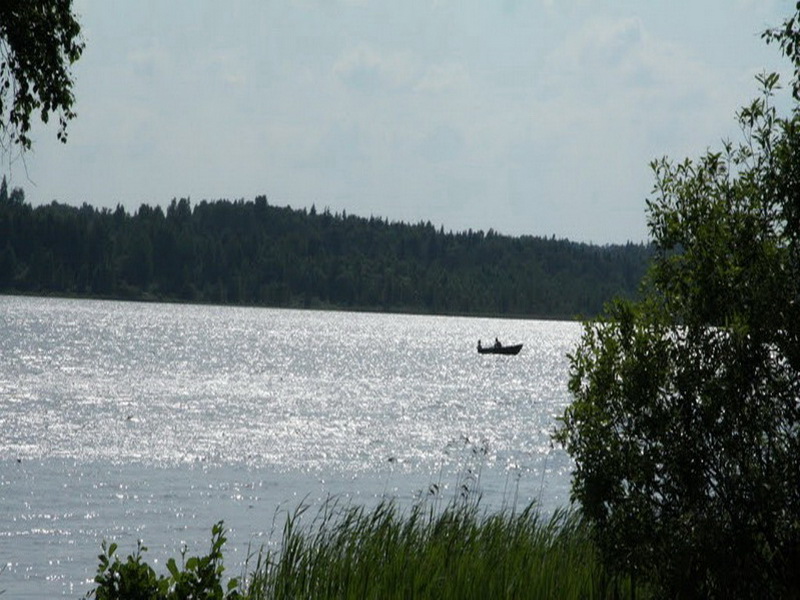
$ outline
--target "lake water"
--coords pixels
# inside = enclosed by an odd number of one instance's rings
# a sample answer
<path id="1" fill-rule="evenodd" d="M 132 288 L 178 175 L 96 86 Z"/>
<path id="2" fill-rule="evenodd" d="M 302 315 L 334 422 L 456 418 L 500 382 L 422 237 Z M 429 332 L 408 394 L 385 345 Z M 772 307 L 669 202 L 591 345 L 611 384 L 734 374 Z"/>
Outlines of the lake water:
<path id="1" fill-rule="evenodd" d="M 208 552 L 211 525 L 222 519 L 229 531 L 225 554 L 227 575 L 238 575 L 249 549 L 278 543 L 283 516 L 303 502 L 317 507 L 332 494 L 342 501 L 370 505 L 389 495 L 405 506 L 437 490 L 442 499 L 454 498 L 464 486 L 481 494 L 487 509 L 539 502 L 545 512 L 568 503 L 570 462 L 563 450 L 552 445 L 549 436 L 568 401 L 566 355 L 580 339 L 580 325 L 566 322 L 307 311 L 9 297 L 0 296 L 0 564 L 6 564 L 0 583 L 9 598 L 81 597 L 91 587 L 102 540 L 115 541 L 123 558 L 135 549 L 138 538 L 150 549 L 144 557 L 161 573 L 167 556 L 177 556 L 185 543 L 191 555 Z M 487 344 L 496 336 L 506 343 L 525 343 L 519 356 L 479 355 L 474 348 L 481 337 Z"/>

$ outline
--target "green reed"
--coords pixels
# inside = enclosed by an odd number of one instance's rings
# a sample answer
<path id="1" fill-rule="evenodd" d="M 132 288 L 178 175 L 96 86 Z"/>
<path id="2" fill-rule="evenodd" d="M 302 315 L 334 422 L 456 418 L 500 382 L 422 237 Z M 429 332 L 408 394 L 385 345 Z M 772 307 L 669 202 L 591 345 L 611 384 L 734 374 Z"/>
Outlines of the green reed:
<path id="1" fill-rule="evenodd" d="M 634 597 L 628 581 L 609 578 L 602 568 L 588 530 L 576 512 L 561 510 L 546 518 L 532 504 L 521 512 L 506 510 L 489 514 L 481 509 L 479 500 L 461 497 L 442 508 L 424 501 L 404 511 L 393 501 L 383 501 L 374 508 L 344 505 L 332 499 L 311 517 L 306 506 L 302 506 L 286 519 L 280 550 L 264 552 L 259 555 L 247 585 L 249 599 L 328 598 L 482 598 L 585 598 Z"/>

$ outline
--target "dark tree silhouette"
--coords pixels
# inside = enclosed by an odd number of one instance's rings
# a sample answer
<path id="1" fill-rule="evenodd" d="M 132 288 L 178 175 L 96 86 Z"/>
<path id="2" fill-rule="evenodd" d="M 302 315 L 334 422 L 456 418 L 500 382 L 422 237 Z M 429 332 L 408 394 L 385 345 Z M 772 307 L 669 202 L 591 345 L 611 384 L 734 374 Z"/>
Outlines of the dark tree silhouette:
<path id="1" fill-rule="evenodd" d="M 35 208 L 26 203 L 21 189 L 0 188 L 0 291 L 304 307 L 328 307 L 411 312 L 564 317 L 596 314 L 613 295 L 633 296 L 651 253 L 648 247 L 635 244 L 602 247 L 530 236 L 512 237 L 478 231 L 447 233 L 429 223 L 407 224 L 314 210 L 309 211 L 273 206 L 261 195 L 253 202 L 220 200 L 192 205 L 188 199 L 172 200 L 166 211 L 143 204 L 133 215 L 121 208 L 97 210 L 87 205 L 77 208 L 55 203 Z"/>
<path id="2" fill-rule="evenodd" d="M 73 13 L 71 0 L 3 0 L 0 4 L 0 141 L 7 150 L 16 145 L 23 150 L 30 149 L 31 141 L 28 135 L 31 127 L 31 118 L 37 111 L 43 122 L 47 123 L 52 113 L 59 118 L 58 139 L 65 142 L 67 122 L 74 117 L 71 65 L 80 58 L 84 45 L 80 37 L 80 26 Z"/>

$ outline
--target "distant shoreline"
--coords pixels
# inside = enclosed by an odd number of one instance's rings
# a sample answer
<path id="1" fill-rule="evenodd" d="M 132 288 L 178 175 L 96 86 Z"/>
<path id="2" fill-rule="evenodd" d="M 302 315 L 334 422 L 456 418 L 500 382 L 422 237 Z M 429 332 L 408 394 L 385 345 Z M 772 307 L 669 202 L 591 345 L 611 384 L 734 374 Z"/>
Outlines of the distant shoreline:
<path id="1" fill-rule="evenodd" d="M 365 307 L 352 307 L 329 305 L 310 306 L 292 305 L 285 306 L 258 304 L 240 304 L 185 300 L 177 298 L 162 298 L 154 296 L 144 295 L 140 297 L 88 295 L 61 293 L 38 293 L 14 291 L 0 291 L 0 297 L 42 298 L 53 299 L 121 302 L 151 304 L 161 304 L 195 306 L 265 309 L 275 309 L 320 311 L 356 313 L 444 317 L 457 317 L 516 320 L 581 322 L 589 318 L 578 315 L 573 316 L 513 314 L 493 314 L 448 312 L 436 313 L 411 309 L 389 309 Z"/>

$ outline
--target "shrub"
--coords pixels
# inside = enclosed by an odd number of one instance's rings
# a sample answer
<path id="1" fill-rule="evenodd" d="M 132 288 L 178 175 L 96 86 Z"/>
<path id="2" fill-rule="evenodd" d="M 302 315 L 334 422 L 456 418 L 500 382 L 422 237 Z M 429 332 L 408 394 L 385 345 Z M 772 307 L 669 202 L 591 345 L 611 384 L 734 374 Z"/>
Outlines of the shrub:
<path id="1" fill-rule="evenodd" d="M 796 104 L 791 118 L 779 118 L 771 101 L 779 76 L 769 73 L 758 77 L 763 94 L 737 115 L 745 138 L 738 146 L 726 142 L 722 151 L 676 164 L 665 159 L 652 164 L 655 174 L 654 198 L 648 202 L 649 226 L 657 252 L 639 302 L 620 301 L 609 305 L 603 318 L 586 325 L 580 345 L 571 356 L 570 389 L 574 397 L 556 435 L 575 460 L 572 492 L 592 526 L 605 561 L 613 569 L 655 582 L 667 597 L 800 597 L 800 346 L 800 104 Z M 789 53 L 800 39 L 800 2 L 796 14 L 783 28 L 766 33 Z M 800 71 L 800 54 L 794 54 L 796 68 Z"/>
<path id="2" fill-rule="evenodd" d="M 142 555 L 148 549 L 139 542 L 136 551 L 123 562 L 116 554 L 117 544 L 102 543 L 102 552 L 99 556 L 99 567 L 95 579 L 96 587 L 87 593 L 85 597 L 100 600 L 238 600 L 243 598 L 239 590 L 239 581 L 233 577 L 223 589 L 222 576 L 224 571 L 222 549 L 226 541 L 222 521 L 212 527 L 212 539 L 210 552 L 207 556 L 185 558 L 186 548 L 182 553 L 182 568 L 179 569 L 174 558 L 170 558 L 167 563 L 168 575 L 157 575 L 150 565 L 142 561 Z"/>

